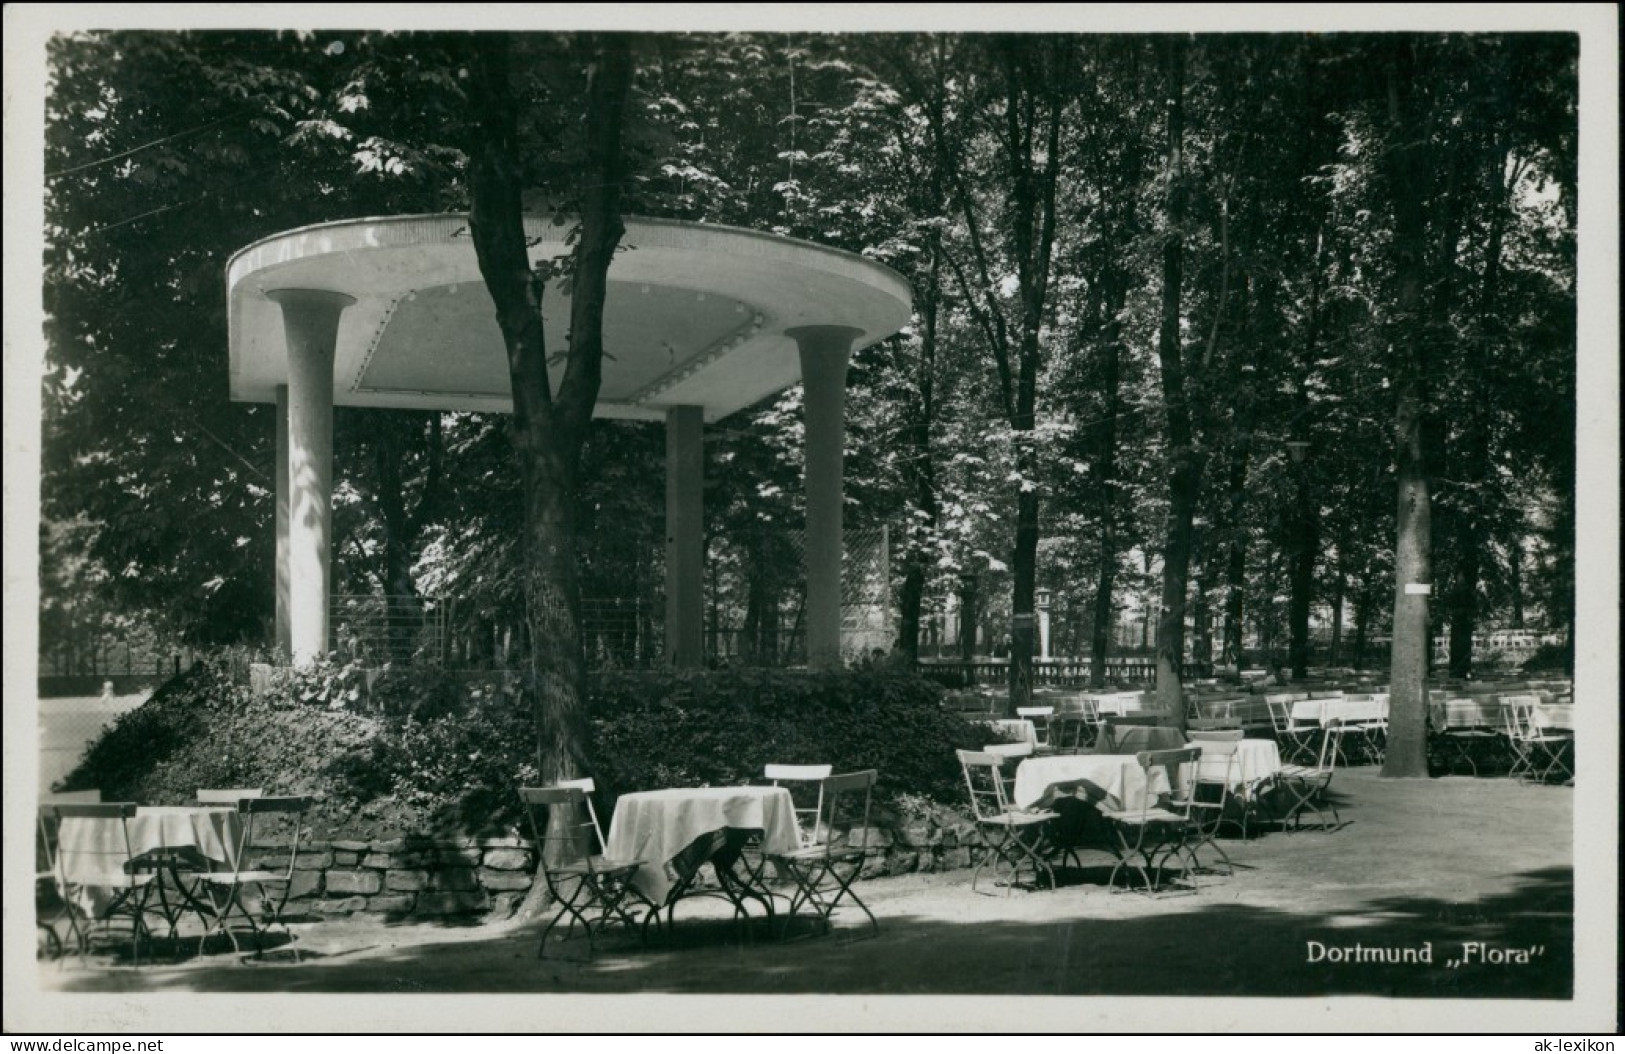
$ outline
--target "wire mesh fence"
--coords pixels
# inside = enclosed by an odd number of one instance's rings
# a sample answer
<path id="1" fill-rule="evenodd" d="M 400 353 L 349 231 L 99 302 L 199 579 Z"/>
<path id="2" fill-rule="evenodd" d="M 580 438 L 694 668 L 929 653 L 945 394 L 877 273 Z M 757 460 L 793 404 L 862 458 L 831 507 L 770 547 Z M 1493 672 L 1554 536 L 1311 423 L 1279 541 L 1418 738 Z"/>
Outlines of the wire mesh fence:
<path id="1" fill-rule="evenodd" d="M 443 665 L 447 654 L 448 626 L 451 604 L 438 599 L 403 595 L 365 594 L 335 594 L 330 601 L 330 625 L 331 649 L 341 659 L 371 666 L 392 665 Z"/>

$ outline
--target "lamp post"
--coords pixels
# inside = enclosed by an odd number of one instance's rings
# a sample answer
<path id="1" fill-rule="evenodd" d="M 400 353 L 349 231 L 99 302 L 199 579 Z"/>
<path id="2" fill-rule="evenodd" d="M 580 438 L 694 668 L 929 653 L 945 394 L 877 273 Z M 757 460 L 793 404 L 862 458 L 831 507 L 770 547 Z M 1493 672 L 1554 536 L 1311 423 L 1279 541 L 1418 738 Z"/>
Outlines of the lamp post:
<path id="1" fill-rule="evenodd" d="M 1039 658 L 1046 661 L 1050 659 L 1050 613 L 1052 593 L 1046 588 L 1038 588 L 1035 593 L 1035 601 L 1037 609 L 1040 652 Z"/>

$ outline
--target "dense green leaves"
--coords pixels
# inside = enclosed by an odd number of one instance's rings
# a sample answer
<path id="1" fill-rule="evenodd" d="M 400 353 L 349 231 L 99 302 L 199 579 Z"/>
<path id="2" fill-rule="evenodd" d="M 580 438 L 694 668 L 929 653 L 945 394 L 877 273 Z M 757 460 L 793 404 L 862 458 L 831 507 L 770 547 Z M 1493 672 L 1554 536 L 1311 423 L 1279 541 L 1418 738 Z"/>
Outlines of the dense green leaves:
<path id="1" fill-rule="evenodd" d="M 1095 626 L 1153 617 L 1174 458 L 1156 342 L 1166 327 L 1188 365 L 1189 449 L 1205 466 L 1192 517 L 1189 651 L 1224 662 L 1287 650 L 1308 609 L 1337 622 L 1343 662 L 1387 627 L 1393 555 L 1395 335 L 1427 350 L 1427 449 L 1437 507 L 1435 632 L 1501 622 L 1565 626 L 1573 612 L 1576 103 L 1573 38 L 1545 35 L 1413 35 L 1424 235 L 1420 322 L 1397 321 L 1392 179 L 1384 162 L 1388 36 L 1194 36 L 1187 46 L 1178 178 L 1168 168 L 1165 78 L 1152 37 L 666 35 L 640 40 L 626 139 L 626 211 L 773 230 L 870 255 L 903 272 L 916 293 L 915 324 L 854 358 L 848 416 L 849 525 L 891 527 L 899 592 L 920 626 L 970 589 L 996 639 L 1008 632 L 1018 569 L 1053 592 L 1056 641 L 1085 652 Z M 116 34 L 64 37 L 53 46 L 48 121 L 45 628 L 146 624 L 202 640 L 263 640 L 271 609 L 271 413 L 226 399 L 223 264 L 233 250 L 269 233 L 333 218 L 468 207 L 467 36 L 456 34 Z M 345 413 L 337 420 L 335 562 L 343 586 L 455 598 L 460 657 L 479 665 L 525 647 L 518 533 L 524 518 L 506 418 Z M 799 399 L 796 391 L 707 429 L 707 534 L 718 608 L 733 625 L 771 606 L 793 609 L 795 552 L 784 540 L 801 518 Z M 659 428 L 598 421 L 585 437 L 579 500 L 581 590 L 658 618 L 663 540 Z M 569 211 L 585 146 L 573 113 L 575 38 L 519 35 L 527 208 Z M 1184 256 L 1176 323 L 1162 326 L 1164 249 L 1177 234 Z"/>

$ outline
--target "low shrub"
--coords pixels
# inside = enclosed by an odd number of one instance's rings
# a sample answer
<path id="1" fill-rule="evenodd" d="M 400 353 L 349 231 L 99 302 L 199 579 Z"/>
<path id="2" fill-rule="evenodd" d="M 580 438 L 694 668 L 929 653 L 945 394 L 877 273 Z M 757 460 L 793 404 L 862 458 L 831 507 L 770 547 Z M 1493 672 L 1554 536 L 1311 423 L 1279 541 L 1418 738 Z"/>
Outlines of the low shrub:
<path id="1" fill-rule="evenodd" d="M 1521 669 L 1526 672 L 1563 672 L 1572 671 L 1573 665 L 1572 643 L 1566 641 L 1560 644 L 1542 644 L 1523 664 Z"/>
<path id="2" fill-rule="evenodd" d="M 335 757 L 327 769 L 339 790 L 366 810 L 370 804 L 388 799 L 396 814 L 418 816 L 419 829 L 437 832 L 498 833 L 520 823 L 515 787 L 537 782 L 535 725 L 528 699 L 500 678 L 472 680 L 422 671 L 419 696 L 409 699 L 400 683 L 392 690 L 401 715 L 382 719 L 371 740 Z"/>
<path id="3" fill-rule="evenodd" d="M 970 686 L 970 680 L 964 669 L 959 667 L 939 667 L 928 665 L 920 665 L 918 675 L 945 690 L 960 690 Z"/>
<path id="4" fill-rule="evenodd" d="M 955 748 L 975 749 L 990 741 L 989 734 L 942 708 L 940 689 L 917 675 L 878 667 L 812 673 L 763 669 L 603 675 L 596 684 L 594 764 L 599 783 L 612 795 L 657 787 L 738 784 L 760 779 L 765 763 L 833 764 L 838 772 L 877 768 L 882 790 L 923 795 L 939 801 L 958 802 L 964 794 Z"/>
<path id="5" fill-rule="evenodd" d="M 334 686 L 323 690 L 312 677 L 275 679 L 260 698 L 230 679 L 227 669 L 200 664 L 161 687 L 146 703 L 116 720 L 58 789 L 101 788 L 104 799 L 168 804 L 190 800 L 200 786 L 262 786 L 270 793 L 312 795 L 315 837 L 378 837 L 407 832 L 444 835 L 502 833 L 518 825 L 515 787 L 537 782 L 535 727 L 529 698 L 516 678 L 423 670 L 385 671 L 370 692 L 375 715 L 334 707 L 333 700 L 349 694 L 350 671 L 325 671 Z M 758 782 L 766 763 L 831 763 L 839 771 L 876 768 L 883 792 L 958 804 L 964 794 L 954 749 L 978 747 L 998 737 L 941 708 L 941 689 L 907 672 L 878 667 L 826 672 L 748 670 L 602 674 L 591 687 L 593 772 L 607 796 L 662 787 Z"/>
<path id="6" fill-rule="evenodd" d="M 60 790 L 99 789 L 104 800 L 170 804 L 191 800 L 200 787 L 261 786 L 269 793 L 309 795 L 317 799 L 317 811 L 335 824 L 344 821 L 349 803 L 334 798 L 325 769 L 331 756 L 368 741 L 376 733 L 376 722 L 363 715 L 295 702 L 287 689 L 258 698 L 234 680 L 227 665 L 199 663 L 159 687 L 144 704 L 120 716 L 90 747 L 83 761 L 56 788 Z"/>

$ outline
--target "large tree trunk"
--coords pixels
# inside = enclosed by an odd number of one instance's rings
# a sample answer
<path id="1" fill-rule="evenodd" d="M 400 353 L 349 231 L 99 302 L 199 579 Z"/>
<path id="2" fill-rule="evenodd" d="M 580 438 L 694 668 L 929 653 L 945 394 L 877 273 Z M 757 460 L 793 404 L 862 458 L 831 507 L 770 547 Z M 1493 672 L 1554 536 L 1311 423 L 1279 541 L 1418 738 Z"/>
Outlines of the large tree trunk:
<path id="1" fill-rule="evenodd" d="M 1463 494 L 1455 509 L 1454 554 L 1452 585 L 1448 607 L 1451 630 L 1449 654 L 1449 675 L 1463 678 L 1471 670 L 1473 634 L 1477 627 L 1479 610 L 1478 597 L 1482 568 L 1482 553 L 1490 537 L 1482 524 L 1482 497 L 1475 491 Z M 1465 347 L 1468 384 L 1474 388 L 1486 381 L 1487 346 L 1501 339 L 1498 320 L 1501 262 L 1505 220 L 1510 206 L 1507 198 L 1513 181 L 1504 178 L 1509 151 L 1502 145 L 1489 152 L 1486 179 L 1494 194 L 1489 203 L 1491 214 L 1483 274 L 1478 297 L 1477 318 L 1480 339 L 1467 341 Z M 1486 419 L 1487 397 L 1473 398 L 1466 412 L 1466 427 L 1460 444 L 1466 478 L 1487 481 L 1494 473 L 1489 447 L 1490 424 Z"/>
<path id="2" fill-rule="evenodd" d="M 1354 605 L 1354 639 L 1351 664 L 1355 669 L 1363 669 L 1366 656 L 1371 618 L 1375 602 L 1374 589 L 1370 581 L 1363 581 L 1355 596 Z"/>
<path id="3" fill-rule="evenodd" d="M 1396 42 L 1387 74 L 1389 114 L 1388 154 L 1394 223 L 1394 267 L 1397 284 L 1392 342 L 1397 396 L 1394 426 L 1397 468 L 1397 520 L 1388 743 L 1382 774 L 1386 777 L 1426 777 L 1427 672 L 1430 652 L 1429 595 L 1432 586 L 1431 505 L 1424 441 L 1428 334 L 1423 311 L 1425 214 L 1423 200 L 1426 140 L 1413 113 L 1415 68 L 1411 42 Z"/>
<path id="4" fill-rule="evenodd" d="M 1021 305 L 1014 397 L 1008 405 L 1016 446 L 1016 467 L 1022 482 L 1017 496 L 1012 571 L 1013 584 L 1009 714 L 1031 702 L 1036 631 L 1035 591 L 1039 525 L 1038 463 L 1031 439 L 1036 425 L 1037 382 L 1055 222 L 1055 201 L 1060 160 L 1061 86 L 1056 79 L 1067 73 L 1068 49 L 1052 41 L 1049 68 L 1032 69 L 1022 49 L 1005 40 L 1003 54 L 1008 90 L 1005 119 L 1011 174 L 1012 245 L 1016 256 Z M 1042 168 L 1035 156 L 1035 146 L 1042 156 Z"/>
<path id="5" fill-rule="evenodd" d="M 1162 309 L 1158 345 L 1171 467 L 1163 562 L 1160 615 L 1156 645 L 1157 706 L 1183 730 L 1186 721 L 1181 684 L 1188 577 L 1196 509 L 1201 487 L 1201 466 L 1194 442 L 1180 328 L 1183 245 L 1184 193 L 1180 185 L 1182 177 L 1184 38 L 1175 36 L 1168 43 L 1168 229 L 1163 248 L 1162 275 Z"/>
<path id="6" fill-rule="evenodd" d="M 1199 539 L 1197 552 L 1193 554 L 1193 563 L 1201 570 L 1193 577 L 1192 600 L 1192 619 L 1194 635 L 1191 651 L 1192 662 L 1206 668 L 1213 663 L 1213 638 L 1208 586 L 1211 580 L 1210 558 L 1202 549 Z"/>
<path id="7" fill-rule="evenodd" d="M 1012 563 L 1013 584 L 1011 641 L 1008 716 L 1013 717 L 1016 708 L 1029 705 L 1033 683 L 1033 664 L 1036 636 L 1035 594 L 1037 545 L 1039 536 L 1039 504 L 1036 492 L 1027 491 L 1018 495 L 1015 545 Z"/>
<path id="8" fill-rule="evenodd" d="M 906 465 L 916 507 L 922 515 L 922 524 L 909 524 L 905 538 L 905 567 L 900 599 L 900 638 L 902 649 L 911 661 L 918 661 L 921 615 L 928 567 L 929 545 L 934 539 L 937 521 L 936 482 L 930 442 L 935 406 L 934 395 L 941 254 L 940 232 L 933 228 L 930 234 L 931 259 L 920 305 L 922 319 L 920 357 L 917 372 L 919 405 L 906 433 L 911 456 Z"/>
<path id="9" fill-rule="evenodd" d="M 1523 577 L 1524 543 L 1521 523 L 1514 531 L 1510 540 L 1508 556 L 1508 581 L 1513 624 L 1513 628 L 1524 629 L 1526 624 L 1524 584 Z"/>
<path id="10" fill-rule="evenodd" d="M 1310 506 L 1312 499 L 1300 468 L 1295 507 L 1292 511 L 1293 550 L 1289 570 L 1289 638 L 1288 661 L 1294 680 L 1306 677 L 1310 654 L 1309 641 L 1309 618 L 1312 605 L 1315 566 L 1319 541 L 1318 517 Z"/>
<path id="11" fill-rule="evenodd" d="M 1095 476 L 1101 502 L 1099 552 L 1094 591 L 1090 645 L 1090 684 L 1097 689 L 1105 685 L 1105 666 L 1114 616 L 1114 586 L 1119 564 L 1117 472 L 1118 415 L 1121 411 L 1121 363 L 1123 354 L 1120 317 L 1126 296 L 1126 278 L 1114 269 L 1102 301 L 1103 326 L 1102 333 L 1102 393 L 1104 397 L 1104 410 L 1099 428 Z"/>
<path id="12" fill-rule="evenodd" d="M 607 270 L 624 229 L 619 211 L 622 180 L 621 131 L 631 76 L 631 58 L 624 37 L 604 36 L 594 56 L 585 114 L 586 144 L 581 168 L 580 226 L 571 267 L 571 306 L 568 363 L 556 396 L 550 386 L 541 308 L 547 274 L 534 273 L 529 262 L 521 201 L 523 185 L 519 131 L 520 104 L 512 84 L 511 37 L 497 34 L 474 44 L 470 96 L 477 127 L 470 167 L 470 227 L 483 278 L 495 304 L 507 351 L 514 410 L 513 436 L 523 487 L 526 624 L 530 640 L 529 684 L 534 707 L 539 777 L 545 784 L 590 773 L 585 670 L 580 629 L 575 509 L 580 458 L 601 380 Z M 538 910 L 545 896 L 537 882 L 521 911 L 528 916 Z M 550 824 L 569 823 L 569 816 L 555 814 Z"/>
<path id="13" fill-rule="evenodd" d="M 1337 559 L 1335 567 L 1331 599 L 1332 619 L 1330 648 L 1327 665 L 1336 666 L 1341 662 L 1344 621 L 1344 611 L 1347 589 L 1347 567 L 1346 548 L 1348 543 L 1346 531 L 1340 531 L 1337 542 Z"/>
<path id="14" fill-rule="evenodd" d="M 1234 664 L 1238 672 L 1246 667 L 1244 644 L 1244 614 L 1248 536 L 1245 525 L 1246 487 L 1251 449 L 1250 430 L 1251 419 L 1249 414 L 1241 435 L 1231 454 L 1226 489 L 1227 495 L 1223 519 L 1224 532 L 1227 542 L 1221 657 L 1223 663 Z"/>

